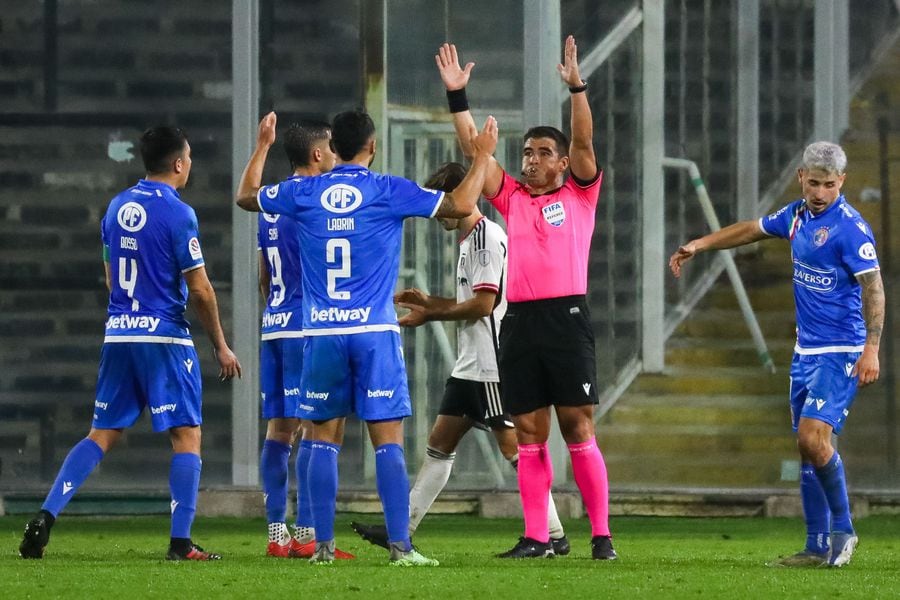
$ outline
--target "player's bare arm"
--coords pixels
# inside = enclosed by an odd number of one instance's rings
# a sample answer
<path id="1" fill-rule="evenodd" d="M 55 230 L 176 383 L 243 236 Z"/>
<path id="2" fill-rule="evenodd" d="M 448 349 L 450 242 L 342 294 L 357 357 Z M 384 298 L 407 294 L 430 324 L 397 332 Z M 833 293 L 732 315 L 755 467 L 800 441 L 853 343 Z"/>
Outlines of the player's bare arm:
<path id="1" fill-rule="evenodd" d="M 582 180 L 591 180 L 597 175 L 597 163 L 593 145 L 593 124 L 591 110 L 587 98 L 586 90 L 570 94 L 571 102 L 571 129 L 572 135 L 570 145 L 570 169 L 573 175 Z M 584 85 L 578 66 L 576 41 L 570 34 L 565 41 L 564 62 L 556 66 L 565 85 L 571 88 L 578 89 Z"/>
<path id="2" fill-rule="evenodd" d="M 235 201 L 240 208 L 253 212 L 261 212 L 257 199 L 257 194 L 261 186 L 262 175 L 268 152 L 276 139 L 276 115 L 273 111 L 264 116 L 259 125 L 256 146 L 242 174 L 235 196 Z"/>
<path id="3" fill-rule="evenodd" d="M 220 322 L 215 292 L 209 280 L 205 267 L 201 266 L 184 273 L 184 277 L 188 288 L 189 300 L 200 320 L 214 349 L 216 358 L 220 365 L 219 378 L 224 381 L 242 375 L 241 366 L 237 358 L 226 343 L 224 333 Z"/>
<path id="4" fill-rule="evenodd" d="M 857 279 L 861 287 L 862 307 L 863 316 L 866 324 L 866 342 L 861 356 L 851 374 L 859 376 L 859 386 L 864 386 L 874 382 L 879 378 L 880 370 L 878 355 L 884 320 L 885 310 L 885 296 L 882 278 L 879 270 L 858 274 Z"/>
<path id="5" fill-rule="evenodd" d="M 474 61 L 467 63 L 464 68 L 460 66 L 457 49 L 454 44 L 444 43 L 439 49 L 435 59 L 441 78 L 448 92 L 454 92 L 461 93 L 464 99 L 465 88 L 475 65 Z M 451 113 L 458 140 L 464 155 L 470 162 L 475 158 L 475 149 L 471 142 L 477 132 L 477 128 L 470 110 L 466 109 Z M 487 196 L 494 196 L 499 189 L 503 176 L 503 170 L 492 156 L 482 192 Z"/>
<path id="6" fill-rule="evenodd" d="M 486 120 L 482 131 L 470 141 L 475 149 L 475 157 L 464 179 L 452 192 L 445 193 L 443 201 L 436 212 L 434 217 L 462 218 L 470 215 L 474 209 L 483 189 L 486 175 L 492 161 L 498 138 L 498 130 L 497 123 L 493 116 L 489 116 Z"/>
<path id="7" fill-rule="evenodd" d="M 682 245 L 669 259 L 669 267 L 675 277 L 680 277 L 682 265 L 699 253 L 709 250 L 719 250 L 732 248 L 759 241 L 768 237 L 760 228 L 757 220 L 749 220 L 735 223 L 717 231 Z"/>
<path id="8" fill-rule="evenodd" d="M 270 291 L 270 283 L 271 277 L 267 267 L 265 257 L 262 251 L 258 251 L 258 281 L 259 289 L 263 302 L 267 301 Z"/>
<path id="9" fill-rule="evenodd" d="M 104 260 L 104 268 L 105 284 L 108 291 L 110 294 L 112 291 L 112 280 L 110 263 Z"/>
<path id="10" fill-rule="evenodd" d="M 411 310 L 399 320 L 400 325 L 410 327 L 417 327 L 429 321 L 462 321 L 479 319 L 488 315 L 493 311 L 496 301 L 496 292 L 483 290 L 475 291 L 475 297 L 460 303 L 448 298 L 438 298 L 427 307 L 418 304 L 399 301 L 398 306 Z"/>

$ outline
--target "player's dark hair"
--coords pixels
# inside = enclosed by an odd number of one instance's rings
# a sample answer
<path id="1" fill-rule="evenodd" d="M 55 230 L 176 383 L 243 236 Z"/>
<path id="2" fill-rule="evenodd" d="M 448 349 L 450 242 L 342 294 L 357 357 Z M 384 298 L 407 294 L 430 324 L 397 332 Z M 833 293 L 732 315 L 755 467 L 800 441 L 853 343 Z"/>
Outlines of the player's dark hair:
<path id="1" fill-rule="evenodd" d="M 360 152 L 374 135 L 375 131 L 374 123 L 369 115 L 364 110 L 355 110 L 340 113 L 334 117 L 332 124 L 332 138 L 335 151 L 342 160 L 349 161 Z"/>
<path id="2" fill-rule="evenodd" d="M 292 124 L 284 135 L 284 148 L 292 170 L 309 165 L 313 148 L 317 142 L 327 139 L 331 127 L 327 122 L 310 120 L 303 120 Z"/>
<path id="3" fill-rule="evenodd" d="M 536 126 L 528 130 L 524 135 L 523 142 L 527 142 L 531 138 L 549 138 L 555 141 L 557 148 L 557 152 L 560 157 L 568 156 L 570 142 L 568 138 L 563 132 L 556 128 L 551 126 Z"/>
<path id="4" fill-rule="evenodd" d="M 169 172 L 172 166 L 172 161 L 183 152 L 188 140 L 184 131 L 177 127 L 161 125 L 149 128 L 141 136 L 139 142 L 139 149 L 146 172 L 153 174 Z"/>
<path id="5" fill-rule="evenodd" d="M 424 187 L 445 192 L 452 192 L 462 181 L 465 177 L 467 172 L 466 168 L 462 164 L 455 162 L 450 162 L 444 164 L 425 181 Z"/>

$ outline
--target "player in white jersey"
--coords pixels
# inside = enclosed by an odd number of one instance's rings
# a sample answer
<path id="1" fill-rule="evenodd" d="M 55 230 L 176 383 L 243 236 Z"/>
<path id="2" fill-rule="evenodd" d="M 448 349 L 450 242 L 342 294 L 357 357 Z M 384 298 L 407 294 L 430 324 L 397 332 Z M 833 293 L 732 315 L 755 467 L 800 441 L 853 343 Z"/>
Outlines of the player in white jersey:
<path id="1" fill-rule="evenodd" d="M 240 364 L 228 346 L 221 327 L 215 294 L 205 269 L 194 210 L 181 200 L 177 190 L 186 186 L 191 170 L 191 149 L 184 132 L 175 127 L 161 126 L 146 130 L 140 140 L 140 151 L 146 171 L 145 178 L 113 198 L 101 223 L 106 284 L 110 294 L 106 332 L 101 354 L 92 425 L 88 435 L 70 450 L 41 509 L 27 525 L 19 551 L 24 558 L 41 559 L 55 519 L 106 454 L 149 405 L 154 432 L 168 432 L 173 451 L 169 477 L 172 499 L 171 537 L 167 560 L 220 560 L 220 555 L 206 551 L 192 543 L 190 533 L 195 514 L 201 468 L 201 380 L 199 363 L 184 313 L 189 299 L 215 348 L 222 381 L 241 374 Z"/>
<path id="2" fill-rule="evenodd" d="M 310 562 L 327 565 L 335 559 L 334 518 L 337 493 L 338 458 L 346 415 L 354 413 L 366 423 L 375 452 L 376 480 L 391 541 L 391 564 L 398 566 L 436 566 L 437 561 L 423 557 L 411 545 L 408 532 L 409 490 L 402 444 L 402 419 L 412 414 L 396 315 L 391 301 L 399 270 L 399 251 L 403 221 L 410 217 L 464 217 L 472 213 L 484 180 L 484 172 L 498 140 L 496 121 L 490 116 L 481 132 L 471 140 L 476 150 L 475 160 L 465 179 L 452 194 L 426 189 L 402 178 L 369 171 L 376 147 L 374 123 L 369 115 L 359 110 L 337 114 L 332 123 L 333 144 L 340 159 L 334 170 L 321 176 L 258 188 L 267 148 L 274 142 L 275 114 L 271 113 L 261 121 L 256 148 L 236 193 L 236 204 L 245 209 L 289 216 L 298 221 L 302 265 L 304 361 L 300 408 L 302 416 L 314 422 L 309 474 L 312 510 L 316 532 L 316 550 Z"/>
<path id="3" fill-rule="evenodd" d="M 492 431 L 503 456 L 515 469 L 518 461 L 517 444 L 513 424 L 501 401 L 499 375 L 497 364 L 497 348 L 500 324 L 507 307 L 505 294 L 507 237 L 501 226 L 482 215 L 477 206 L 471 215 L 462 219 L 440 218 L 440 222 L 446 231 L 460 231 L 456 298 L 431 296 L 418 289 L 407 289 L 395 296 L 395 302 L 411 311 L 398 321 L 402 326 L 417 327 L 429 321 L 458 321 L 458 357 L 447 383 L 438 415 L 429 437 L 425 458 L 410 494 L 410 536 L 414 532 L 448 481 L 459 442 L 472 427 Z M 423 184 L 428 188 L 452 191 L 465 176 L 465 167 L 458 163 L 446 163 Z M 569 554 L 569 545 L 551 497 L 549 513 L 551 540 L 556 554 Z M 364 540 L 388 548 L 385 527 L 352 522 L 351 526 Z"/>

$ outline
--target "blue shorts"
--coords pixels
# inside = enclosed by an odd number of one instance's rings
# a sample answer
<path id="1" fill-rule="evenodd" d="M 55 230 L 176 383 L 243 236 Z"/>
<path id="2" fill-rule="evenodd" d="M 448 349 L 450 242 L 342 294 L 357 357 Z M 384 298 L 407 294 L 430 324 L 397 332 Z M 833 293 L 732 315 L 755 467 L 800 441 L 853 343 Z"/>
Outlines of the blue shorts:
<path id="1" fill-rule="evenodd" d="M 298 404 L 300 399 L 304 338 L 280 338 L 262 341 L 260 345 L 260 389 L 262 404 L 262 415 L 263 419 L 282 418 L 296 418 L 300 417 Z"/>
<path id="2" fill-rule="evenodd" d="M 401 419 L 411 415 L 411 406 L 399 332 L 384 331 L 344 335 L 308 336 L 304 348 L 304 371 L 300 409 L 301 418 L 322 421 L 355 413 L 361 420 L 370 421 Z"/>
<path id="3" fill-rule="evenodd" d="M 175 427 L 200 425 L 202 385 L 198 356 L 193 346 L 165 343 L 128 342 L 124 343 L 104 343 L 102 347 L 92 426 L 98 429 L 118 429 L 133 426 L 145 407 L 149 405 L 153 430 L 159 432 Z"/>
<path id="4" fill-rule="evenodd" d="M 790 395 L 792 424 L 794 430 L 797 431 L 800 417 L 815 419 L 830 424 L 836 434 L 840 433 L 855 397 L 859 377 L 849 375 L 861 355 L 859 353 L 850 353 L 831 353 L 815 355 L 806 355 L 794 354 L 790 371 L 791 383 Z"/>

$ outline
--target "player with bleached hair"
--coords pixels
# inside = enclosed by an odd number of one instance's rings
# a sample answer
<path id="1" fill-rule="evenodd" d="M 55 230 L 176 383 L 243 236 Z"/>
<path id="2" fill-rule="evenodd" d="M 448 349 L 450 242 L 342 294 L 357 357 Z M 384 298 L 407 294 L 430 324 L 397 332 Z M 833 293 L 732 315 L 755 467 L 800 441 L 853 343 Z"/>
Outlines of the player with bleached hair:
<path id="1" fill-rule="evenodd" d="M 796 309 L 797 339 L 790 371 L 790 414 L 802 462 L 800 488 L 808 536 L 804 550 L 773 562 L 776 566 L 797 567 L 826 565 L 839 567 L 849 562 L 859 541 L 852 524 L 843 462 L 831 442 L 832 434 L 840 434 L 858 388 L 877 381 L 880 371 L 878 354 L 885 312 L 885 296 L 872 230 L 856 209 L 847 202 L 841 191 L 846 175 L 847 158 L 841 146 L 826 141 L 807 145 L 797 174 L 803 197 L 759 220 L 742 221 L 682 245 L 670 258 L 669 265 L 675 277 L 680 276 L 683 264 L 700 252 L 732 248 L 774 237 L 789 239 L 793 266 L 793 284 Z"/>

